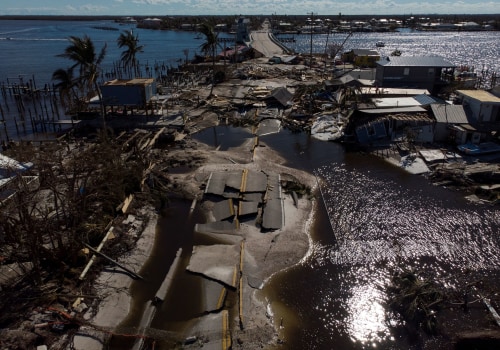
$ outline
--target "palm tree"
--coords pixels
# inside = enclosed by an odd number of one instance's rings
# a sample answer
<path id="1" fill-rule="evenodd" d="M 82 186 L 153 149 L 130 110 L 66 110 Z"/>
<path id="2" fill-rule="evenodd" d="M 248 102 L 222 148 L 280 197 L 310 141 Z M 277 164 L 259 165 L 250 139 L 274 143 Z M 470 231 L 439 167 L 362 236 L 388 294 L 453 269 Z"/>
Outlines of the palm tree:
<path id="1" fill-rule="evenodd" d="M 69 110 L 72 110 L 74 101 L 78 105 L 78 97 L 75 88 L 77 86 L 77 82 L 74 77 L 72 68 L 64 69 L 56 69 L 52 75 L 52 79 L 58 82 L 53 86 L 58 89 L 62 104 L 65 108 L 67 106 Z"/>
<path id="2" fill-rule="evenodd" d="M 144 46 L 138 44 L 139 40 L 138 35 L 134 35 L 132 30 L 122 32 L 117 40 L 118 47 L 121 48 L 126 47 L 127 49 L 121 53 L 121 60 L 123 64 L 126 69 L 133 70 L 134 76 L 138 74 L 138 62 L 136 56 L 138 53 L 142 53 Z"/>
<path id="3" fill-rule="evenodd" d="M 401 315 L 407 324 L 416 329 L 421 328 L 430 334 L 437 333 L 437 320 L 436 316 L 440 306 L 446 298 L 444 291 L 432 280 L 423 278 L 415 271 L 405 269 L 395 274 L 392 279 L 392 283 L 387 288 L 389 298 L 387 303 L 391 309 Z"/>
<path id="4" fill-rule="evenodd" d="M 212 59 L 212 84 L 210 92 L 209 97 L 212 96 L 215 79 L 215 68 L 216 50 L 219 45 L 218 40 L 218 33 L 216 33 L 213 25 L 207 22 L 205 22 L 200 25 L 198 30 L 201 34 L 205 36 L 205 41 L 200 45 L 200 49 L 203 53 L 211 55 Z"/>
<path id="5" fill-rule="evenodd" d="M 105 129 L 105 110 L 101 92 L 98 81 L 98 79 L 101 73 L 101 64 L 105 56 L 107 45 L 105 44 L 97 56 L 94 44 L 90 38 L 86 35 L 82 38 L 71 35 L 68 39 L 70 43 L 62 54 L 56 56 L 67 58 L 75 63 L 71 68 L 72 69 L 78 68 L 80 74 L 78 79 L 84 89 L 83 93 L 88 97 L 92 97 L 96 92 L 100 102 L 103 121 L 103 126 Z"/>

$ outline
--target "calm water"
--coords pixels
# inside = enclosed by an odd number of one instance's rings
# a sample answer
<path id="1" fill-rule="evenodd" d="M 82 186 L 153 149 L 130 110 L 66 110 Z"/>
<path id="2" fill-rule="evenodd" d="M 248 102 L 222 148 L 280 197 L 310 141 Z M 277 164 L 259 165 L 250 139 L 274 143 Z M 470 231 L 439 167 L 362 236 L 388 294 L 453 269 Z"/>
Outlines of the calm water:
<path id="1" fill-rule="evenodd" d="M 52 83 L 51 78 L 52 74 L 56 69 L 69 67 L 72 63 L 68 60 L 57 56 L 69 45 L 68 38 L 72 36 L 82 37 L 86 35 L 90 37 L 94 43 L 97 53 L 106 43 L 107 47 L 107 53 L 102 65 L 104 71 L 111 70 L 114 64 L 119 60 L 123 49 L 118 48 L 116 41 L 123 31 L 132 29 L 139 38 L 139 44 L 144 46 L 144 52 L 137 55 L 140 64 L 152 67 L 156 64 L 176 67 L 180 58 L 183 61 L 186 57 L 183 50 L 188 50 L 188 58 L 193 58 L 195 53 L 200 53 L 199 48 L 201 41 L 195 39 L 196 33 L 190 32 L 162 31 L 149 30 L 136 28 L 129 25 L 120 25 L 111 21 L 20 21 L 0 20 L 0 59 L 2 63 L 0 73 L 0 83 L 8 78 L 13 81 L 21 76 L 26 80 L 35 76 L 38 87 L 42 87 L 47 83 Z M 118 30 L 103 30 L 94 27 L 111 27 Z"/>

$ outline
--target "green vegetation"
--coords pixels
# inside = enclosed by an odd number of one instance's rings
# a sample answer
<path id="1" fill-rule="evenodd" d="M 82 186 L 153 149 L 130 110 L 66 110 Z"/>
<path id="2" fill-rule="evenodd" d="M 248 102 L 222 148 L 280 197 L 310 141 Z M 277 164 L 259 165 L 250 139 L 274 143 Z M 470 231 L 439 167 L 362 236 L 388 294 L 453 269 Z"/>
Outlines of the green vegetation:
<path id="1" fill-rule="evenodd" d="M 72 36 L 68 39 L 70 43 L 65 49 L 64 53 L 56 55 L 68 59 L 74 63 L 67 71 L 66 76 L 61 69 L 56 70 L 53 75 L 53 79 L 59 79 L 58 85 L 67 96 L 70 91 L 74 91 L 72 86 L 78 86 L 80 97 L 84 99 L 83 103 L 88 102 L 96 93 L 99 99 L 101 107 L 101 114 L 103 122 L 103 129 L 105 129 L 105 111 L 98 79 L 101 74 L 101 64 L 106 54 L 106 43 L 101 49 L 99 53 L 97 54 L 94 44 L 88 36 L 84 34 L 83 38 Z M 73 74 L 74 69 L 78 69 L 80 75 L 73 79 Z"/>
<path id="2" fill-rule="evenodd" d="M 215 69 L 216 51 L 220 46 L 218 40 L 218 33 L 216 33 L 214 25 L 208 22 L 204 22 L 199 26 L 198 30 L 204 37 L 204 42 L 200 45 L 200 50 L 207 55 L 210 55 L 212 59 L 212 82 L 209 97 L 213 95 L 213 89 L 215 82 Z"/>
<path id="3" fill-rule="evenodd" d="M 118 37 L 117 42 L 119 48 L 126 48 L 126 50 L 122 52 L 121 59 L 124 66 L 125 70 L 128 70 L 129 74 L 134 77 L 138 75 L 138 62 L 136 57 L 138 53 L 142 53 L 144 46 L 138 44 L 139 40 L 138 35 L 134 35 L 132 30 L 128 30 L 130 31 L 125 31 Z"/>

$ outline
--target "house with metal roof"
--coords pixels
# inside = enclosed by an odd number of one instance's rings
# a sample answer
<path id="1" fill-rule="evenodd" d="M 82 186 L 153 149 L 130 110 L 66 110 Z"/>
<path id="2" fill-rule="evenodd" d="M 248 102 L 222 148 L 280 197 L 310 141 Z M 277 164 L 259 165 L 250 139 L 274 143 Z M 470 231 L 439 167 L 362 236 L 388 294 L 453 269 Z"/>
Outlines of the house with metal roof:
<path id="1" fill-rule="evenodd" d="M 470 141 L 479 143 L 480 135 L 474 127 L 470 124 L 466 113 L 462 105 L 450 104 L 431 104 L 431 109 L 436 121 L 434 129 L 434 141 L 439 142 L 450 141 L 456 144 L 463 144 Z"/>
<path id="2" fill-rule="evenodd" d="M 354 49 L 349 51 L 342 54 L 342 60 L 345 62 L 352 62 L 355 66 L 362 67 L 368 67 L 372 68 L 376 66 L 376 61 L 380 60 L 380 56 L 379 52 L 375 50 L 365 49 Z"/>
<path id="3" fill-rule="evenodd" d="M 442 78 L 444 70 L 453 70 L 456 66 L 449 62 L 438 56 L 390 56 L 382 59 L 376 62 L 376 69 L 375 82 L 378 87 L 400 87 L 424 89 L 428 90 L 433 94 L 437 93 L 442 88 L 448 85 L 448 81 Z"/>
<path id="4" fill-rule="evenodd" d="M 500 127 L 500 98 L 485 90 L 457 90 L 456 92 L 458 99 L 466 109 L 471 111 L 472 117 L 476 120 L 478 124 L 491 123 L 498 123 Z"/>

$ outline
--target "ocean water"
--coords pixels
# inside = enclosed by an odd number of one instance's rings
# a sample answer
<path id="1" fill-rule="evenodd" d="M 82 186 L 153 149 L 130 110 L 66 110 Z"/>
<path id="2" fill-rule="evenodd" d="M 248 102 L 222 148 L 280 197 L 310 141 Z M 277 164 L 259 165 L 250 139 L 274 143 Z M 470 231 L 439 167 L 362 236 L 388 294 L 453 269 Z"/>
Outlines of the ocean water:
<path id="1" fill-rule="evenodd" d="M 313 35 L 313 52 L 324 53 L 327 46 L 331 44 L 340 45 L 344 43 L 342 52 L 357 48 L 372 49 L 380 52 L 382 57 L 389 56 L 395 50 L 400 50 L 403 56 L 425 56 L 434 55 L 441 56 L 454 65 L 473 67 L 477 72 L 486 71 L 500 73 L 500 47 L 499 32 L 495 31 L 477 32 L 432 32 L 412 31 L 408 29 L 401 29 L 400 31 L 383 33 L 354 33 L 346 40 L 349 34 L 343 33 Z M 288 45 L 298 52 L 309 53 L 311 41 L 310 34 L 295 35 L 296 42 Z M 375 47 L 378 41 L 385 42 L 385 47 Z"/>
<path id="2" fill-rule="evenodd" d="M 97 51 L 107 44 L 107 52 L 103 65 L 104 71 L 111 70 L 120 57 L 122 50 L 117 47 L 116 41 L 120 33 L 125 30 L 132 30 L 139 38 L 139 44 L 144 46 L 144 52 L 137 55 L 140 64 L 152 66 L 156 64 L 176 67 L 179 62 L 184 60 L 193 58 L 196 53 L 201 54 L 200 47 L 203 41 L 198 39 L 196 32 L 162 31 L 136 28 L 129 25 L 120 25 L 111 21 L 49 21 L 27 20 L 0 20 L 0 82 L 5 82 L 8 78 L 13 82 L 20 77 L 26 80 L 35 77 L 39 88 L 51 83 L 51 75 L 56 69 L 69 67 L 71 62 L 56 55 L 63 52 L 68 43 L 68 37 L 88 35 L 93 41 Z M 386 33 L 355 33 L 346 40 L 347 33 L 319 34 L 313 36 L 313 53 L 324 53 L 327 45 L 344 43 L 343 52 L 355 48 L 368 48 L 378 50 L 382 56 L 388 55 L 396 49 L 409 56 L 424 55 L 440 55 L 456 65 L 469 65 L 479 70 L 486 69 L 500 73 L 500 43 L 497 32 L 443 32 L 433 33 L 404 30 L 400 32 Z M 286 44 L 298 53 L 308 53 L 310 49 L 310 35 L 295 35 L 296 42 Z M 385 41 L 385 47 L 375 48 L 376 41 Z M 116 30 L 104 30 L 97 27 L 108 27 Z"/>
<path id="3" fill-rule="evenodd" d="M 63 53 L 65 48 L 69 45 L 68 38 L 72 36 L 82 37 L 86 35 L 90 37 L 94 43 L 97 53 L 106 44 L 107 52 L 102 65 L 104 72 L 112 70 L 114 64 L 119 61 L 123 49 L 118 48 L 117 41 L 119 34 L 126 30 L 132 30 L 139 37 L 139 44 L 144 46 L 144 52 L 137 55 L 138 60 L 140 65 L 153 67 L 155 64 L 176 67 L 180 60 L 186 60 L 185 50 L 187 50 L 189 59 L 193 58 L 195 53 L 200 53 L 201 40 L 195 39 L 197 33 L 191 32 L 150 30 L 137 28 L 129 25 L 121 25 L 112 21 L 49 21 L 27 20 L 0 20 L 0 59 L 2 63 L 0 70 L 0 82 L 8 80 L 14 82 L 21 77 L 26 81 L 34 76 L 39 88 L 52 83 L 51 77 L 53 72 L 60 68 L 68 68 L 73 62 L 56 55 Z M 111 28 L 116 30 L 98 29 L 98 27 Z"/>

